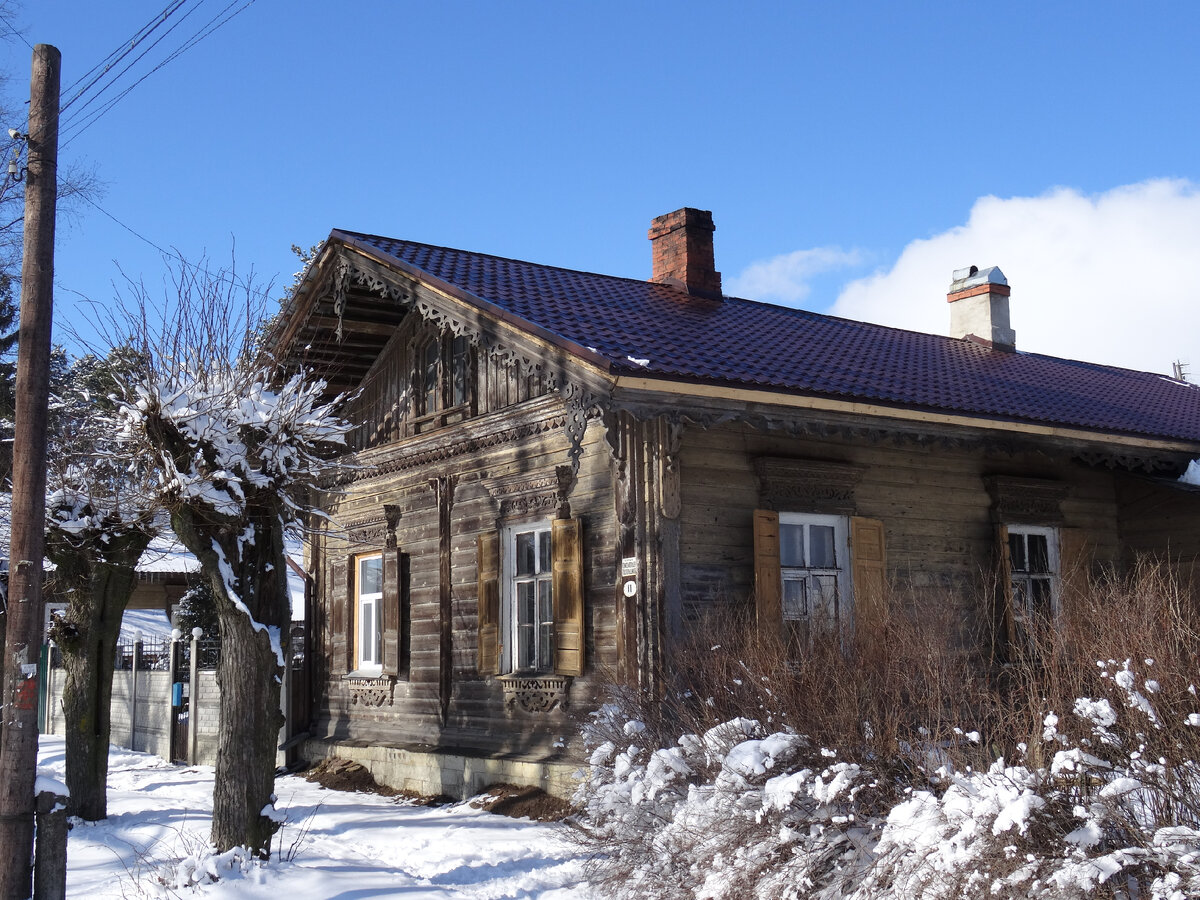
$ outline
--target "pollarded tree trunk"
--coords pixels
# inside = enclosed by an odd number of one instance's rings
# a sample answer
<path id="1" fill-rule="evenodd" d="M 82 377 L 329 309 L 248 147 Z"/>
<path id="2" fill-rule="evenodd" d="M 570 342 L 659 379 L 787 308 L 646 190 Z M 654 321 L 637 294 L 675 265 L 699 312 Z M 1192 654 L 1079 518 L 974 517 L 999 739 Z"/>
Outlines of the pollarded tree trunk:
<path id="1" fill-rule="evenodd" d="M 65 721 L 66 781 L 69 791 L 68 812 L 90 822 L 106 818 L 108 755 L 111 726 L 110 710 L 116 645 L 125 608 L 136 585 L 136 565 L 150 539 L 143 531 L 112 537 L 104 545 L 106 560 L 100 562 L 88 554 L 90 542 L 79 549 L 56 539 L 52 530 L 48 538 L 49 553 L 56 565 L 55 584 L 69 596 L 66 618 L 52 627 L 51 634 L 63 656 L 65 679 L 62 701 Z"/>
<path id="2" fill-rule="evenodd" d="M 220 692 L 220 714 L 211 839 L 220 853 L 243 844 L 263 858 L 269 857 L 271 838 L 279 824 L 271 817 L 278 736 L 284 720 L 280 705 L 283 662 L 286 658 L 290 610 L 283 545 L 283 525 L 272 498 L 264 496 L 259 503 L 248 497 L 247 514 L 234 522 L 210 521 L 185 506 L 172 512 L 172 524 L 181 542 L 198 557 L 213 586 L 221 639 L 221 653 L 216 676 Z"/>

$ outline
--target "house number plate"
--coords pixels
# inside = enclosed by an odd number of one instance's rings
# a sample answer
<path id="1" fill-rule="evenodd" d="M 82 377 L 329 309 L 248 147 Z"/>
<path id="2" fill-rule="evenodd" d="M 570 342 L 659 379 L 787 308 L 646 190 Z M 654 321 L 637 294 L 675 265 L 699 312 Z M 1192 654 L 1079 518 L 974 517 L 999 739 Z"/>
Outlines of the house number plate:
<path id="1" fill-rule="evenodd" d="M 623 586 L 623 592 L 626 598 L 633 598 L 637 593 L 638 590 L 636 581 L 632 580 L 626 580 Z"/>

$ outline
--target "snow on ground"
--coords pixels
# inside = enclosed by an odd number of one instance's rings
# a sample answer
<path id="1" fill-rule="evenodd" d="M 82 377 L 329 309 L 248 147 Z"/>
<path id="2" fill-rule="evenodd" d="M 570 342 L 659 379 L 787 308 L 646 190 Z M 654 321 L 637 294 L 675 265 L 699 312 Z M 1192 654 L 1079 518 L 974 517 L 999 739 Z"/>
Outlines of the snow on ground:
<path id="1" fill-rule="evenodd" d="M 592 896 L 583 883 L 583 850 L 567 838 L 564 827 L 511 819 L 478 810 L 464 803 L 435 808 L 411 806 L 395 798 L 327 790 L 293 775 L 276 779 L 277 806 L 288 819 L 273 843 L 270 863 L 240 863 L 208 852 L 213 768 L 173 766 L 154 756 L 111 747 L 106 822 L 75 824 L 69 835 L 67 896 L 93 899 L 149 897 L 260 898 L 295 900 L 404 897 L 410 900 L 460 900 L 464 898 L 562 900 Z M 63 778 L 64 746 L 62 737 L 40 737 L 39 775 Z M 187 888 L 188 874 L 207 869 L 218 873 L 220 881 Z"/>

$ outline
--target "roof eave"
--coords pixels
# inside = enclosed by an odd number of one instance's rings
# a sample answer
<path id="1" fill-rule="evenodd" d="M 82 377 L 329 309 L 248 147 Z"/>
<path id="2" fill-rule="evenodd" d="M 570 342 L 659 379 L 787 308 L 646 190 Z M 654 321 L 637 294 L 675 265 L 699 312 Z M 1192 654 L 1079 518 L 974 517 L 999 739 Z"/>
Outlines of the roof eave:
<path id="1" fill-rule="evenodd" d="M 589 348 L 576 343 L 531 321 L 517 315 L 486 299 L 439 278 L 418 267 L 399 259 L 348 233 L 335 229 L 331 232 L 330 240 L 336 240 L 382 265 L 392 268 L 458 301 L 472 305 L 496 321 L 530 334 L 567 352 L 606 374 L 612 375 L 613 364 L 608 358 Z"/>

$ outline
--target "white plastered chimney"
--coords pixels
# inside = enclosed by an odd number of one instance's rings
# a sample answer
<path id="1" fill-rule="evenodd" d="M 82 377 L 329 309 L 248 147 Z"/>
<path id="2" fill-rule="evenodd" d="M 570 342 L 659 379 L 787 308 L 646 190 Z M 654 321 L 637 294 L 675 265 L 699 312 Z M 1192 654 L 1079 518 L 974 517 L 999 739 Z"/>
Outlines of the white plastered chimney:
<path id="1" fill-rule="evenodd" d="M 974 266 L 953 271 L 953 280 L 947 296 L 951 311 L 950 337 L 968 339 L 990 348 L 1009 351 L 1015 350 L 1015 331 L 1010 327 L 1009 306 L 1010 286 L 1001 270 L 994 266 L 981 270 Z"/>

